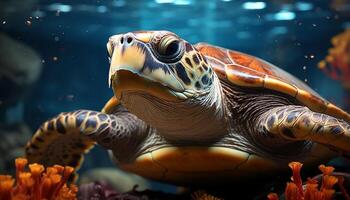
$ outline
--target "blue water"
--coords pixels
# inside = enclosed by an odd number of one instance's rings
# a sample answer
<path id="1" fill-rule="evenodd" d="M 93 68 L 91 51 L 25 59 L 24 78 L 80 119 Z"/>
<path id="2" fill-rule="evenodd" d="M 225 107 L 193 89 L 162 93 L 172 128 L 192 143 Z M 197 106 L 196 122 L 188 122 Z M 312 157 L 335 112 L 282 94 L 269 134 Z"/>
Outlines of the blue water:
<path id="1" fill-rule="evenodd" d="M 317 67 L 317 63 L 324 58 L 331 46 L 330 39 L 350 25 L 350 7 L 348 2 L 320 0 L 316 1 L 277 1 L 197 0 L 150 0 L 136 1 L 114 0 L 110 1 L 94 0 L 63 0 L 57 1 L 49 0 L 33 1 L 23 8 L 16 4 L 5 7 L 0 19 L 0 30 L 18 41 L 22 42 L 33 48 L 41 57 L 43 69 L 39 79 L 31 89 L 27 97 L 11 107 L 16 111 L 21 113 L 14 116 L 15 120 L 27 122 L 33 131 L 45 120 L 61 112 L 82 109 L 100 110 L 106 101 L 113 95 L 107 80 L 109 65 L 105 48 L 108 37 L 114 34 L 137 30 L 158 30 L 163 29 L 173 31 L 183 38 L 193 43 L 200 42 L 205 42 L 248 53 L 262 58 L 286 70 L 306 82 L 323 96 L 339 105 L 344 105 L 342 88 L 339 83 L 328 78 Z M 87 158 L 82 170 L 93 167 L 111 165 L 104 151 L 96 148 Z"/>

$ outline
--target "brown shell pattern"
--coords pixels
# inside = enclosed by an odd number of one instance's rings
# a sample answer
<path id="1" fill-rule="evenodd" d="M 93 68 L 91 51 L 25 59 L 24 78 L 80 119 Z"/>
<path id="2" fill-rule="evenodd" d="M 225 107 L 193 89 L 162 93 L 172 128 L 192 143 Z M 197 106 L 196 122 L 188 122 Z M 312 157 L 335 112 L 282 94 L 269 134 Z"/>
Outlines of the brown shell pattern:
<path id="1" fill-rule="evenodd" d="M 203 43 L 197 43 L 195 46 L 206 58 L 220 79 L 227 80 L 233 84 L 245 87 L 265 88 L 283 93 L 291 96 L 309 108 L 313 111 L 330 115 L 350 122 L 350 115 L 346 112 L 324 99 L 307 85 L 292 75 L 277 67 L 270 63 L 256 57 L 239 52 L 218 47 Z"/>

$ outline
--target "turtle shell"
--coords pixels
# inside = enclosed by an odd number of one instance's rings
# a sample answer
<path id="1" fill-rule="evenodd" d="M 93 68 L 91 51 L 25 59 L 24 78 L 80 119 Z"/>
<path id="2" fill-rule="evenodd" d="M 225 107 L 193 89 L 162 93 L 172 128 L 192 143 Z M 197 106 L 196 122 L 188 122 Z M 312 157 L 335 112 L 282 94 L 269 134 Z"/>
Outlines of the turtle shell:
<path id="1" fill-rule="evenodd" d="M 323 98 L 303 82 L 295 77 L 272 64 L 256 57 L 239 52 L 218 47 L 203 43 L 199 43 L 194 46 L 198 49 L 211 65 L 221 80 L 226 80 L 236 85 L 243 87 L 252 87 L 273 90 L 290 96 L 309 108 L 313 111 L 326 114 L 350 122 L 350 115 L 338 107 Z"/>

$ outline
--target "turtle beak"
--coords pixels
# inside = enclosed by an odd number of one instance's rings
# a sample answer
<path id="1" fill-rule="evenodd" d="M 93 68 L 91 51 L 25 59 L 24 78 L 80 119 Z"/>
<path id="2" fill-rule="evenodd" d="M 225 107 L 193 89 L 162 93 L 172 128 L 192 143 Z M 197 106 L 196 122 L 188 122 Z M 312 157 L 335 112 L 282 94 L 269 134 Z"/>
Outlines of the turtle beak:
<path id="1" fill-rule="evenodd" d="M 111 86 L 111 83 L 115 74 L 118 70 L 127 70 L 132 72 L 137 73 L 141 70 L 144 64 L 145 58 L 145 54 L 143 49 L 137 45 L 133 45 L 134 37 L 130 34 L 125 34 L 123 35 L 118 35 L 112 36 L 110 40 L 117 41 L 117 45 L 113 46 L 112 47 L 111 42 L 108 42 L 107 49 L 111 49 L 111 55 L 109 75 L 109 86 Z"/>

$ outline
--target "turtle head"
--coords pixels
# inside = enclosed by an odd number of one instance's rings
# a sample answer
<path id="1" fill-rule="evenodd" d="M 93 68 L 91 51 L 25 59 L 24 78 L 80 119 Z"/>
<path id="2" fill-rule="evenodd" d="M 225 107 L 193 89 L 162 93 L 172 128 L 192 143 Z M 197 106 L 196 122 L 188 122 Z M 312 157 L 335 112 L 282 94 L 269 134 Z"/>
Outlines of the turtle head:
<path id="1" fill-rule="evenodd" d="M 140 31 L 111 36 L 107 44 L 107 47 L 110 58 L 110 69 L 109 80 L 113 88 L 117 98 L 121 98 L 123 91 L 142 91 L 161 98 L 171 100 L 181 100 L 198 97 L 209 92 L 213 77 L 213 73 L 211 68 L 208 64 L 205 59 L 192 45 L 175 34 L 167 31 Z"/>
<path id="2" fill-rule="evenodd" d="M 222 130 L 223 116 L 220 90 L 218 88 L 218 79 L 204 57 L 198 50 L 189 43 L 173 33 L 166 31 L 140 31 L 123 34 L 115 35 L 110 38 L 107 47 L 110 58 L 110 72 L 109 79 L 116 96 L 127 110 L 157 129 L 164 137 L 174 140 L 199 141 L 199 134 L 202 140 L 211 140 L 226 132 Z"/>

